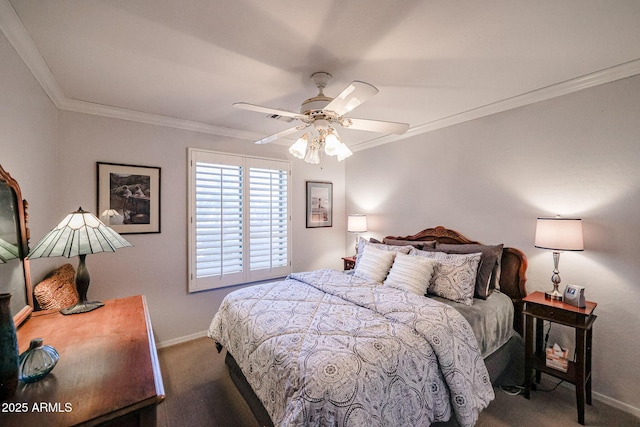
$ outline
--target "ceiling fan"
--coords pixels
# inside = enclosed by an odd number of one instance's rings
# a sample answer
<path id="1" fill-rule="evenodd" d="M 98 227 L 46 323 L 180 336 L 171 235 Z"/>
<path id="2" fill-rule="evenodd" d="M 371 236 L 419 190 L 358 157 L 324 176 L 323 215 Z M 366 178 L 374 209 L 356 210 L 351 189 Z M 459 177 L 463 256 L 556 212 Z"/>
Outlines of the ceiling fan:
<path id="1" fill-rule="evenodd" d="M 377 132 L 388 134 L 402 134 L 408 130 L 409 124 L 403 123 L 345 117 L 352 110 L 378 93 L 378 89 L 367 83 L 359 81 L 354 81 L 337 96 L 333 98 L 326 96 L 323 91 L 326 85 L 332 76 L 325 72 L 316 72 L 311 75 L 311 79 L 315 84 L 319 91 L 317 95 L 302 102 L 299 113 L 290 111 L 271 108 L 242 102 L 234 103 L 234 107 L 250 111 L 265 113 L 274 117 L 284 117 L 297 120 L 301 123 L 293 127 L 256 141 L 257 144 L 266 144 L 291 134 L 311 127 L 310 131 L 306 132 L 293 144 L 289 150 L 293 155 L 310 163 L 319 164 L 319 152 L 324 148 L 326 155 L 338 155 L 338 160 L 342 160 L 352 154 L 348 147 L 341 141 L 336 129 L 337 126 L 353 129 Z"/>

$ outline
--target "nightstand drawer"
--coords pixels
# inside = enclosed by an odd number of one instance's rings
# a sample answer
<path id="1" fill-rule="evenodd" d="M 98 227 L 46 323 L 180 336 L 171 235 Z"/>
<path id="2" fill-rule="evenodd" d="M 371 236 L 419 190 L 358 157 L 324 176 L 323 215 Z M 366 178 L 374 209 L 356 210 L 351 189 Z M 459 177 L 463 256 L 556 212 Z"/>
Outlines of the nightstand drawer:
<path id="1" fill-rule="evenodd" d="M 562 324 L 579 325 L 584 325 L 586 316 L 584 314 L 567 311 L 559 308 L 528 303 L 525 312 L 542 319 L 549 320 Z"/>

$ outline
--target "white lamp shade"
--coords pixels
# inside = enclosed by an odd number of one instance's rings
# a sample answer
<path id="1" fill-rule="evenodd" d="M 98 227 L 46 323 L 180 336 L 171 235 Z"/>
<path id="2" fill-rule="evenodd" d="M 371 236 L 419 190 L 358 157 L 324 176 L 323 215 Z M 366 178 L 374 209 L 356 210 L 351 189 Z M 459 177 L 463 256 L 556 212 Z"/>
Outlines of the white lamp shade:
<path id="1" fill-rule="evenodd" d="M 304 159 L 307 148 L 308 139 L 308 135 L 305 133 L 289 148 L 289 152 L 294 156 L 299 159 Z"/>
<path id="2" fill-rule="evenodd" d="M 362 214 L 352 214 L 348 216 L 347 232 L 358 233 L 367 232 L 367 220 L 366 215 Z"/>
<path id="3" fill-rule="evenodd" d="M 70 257 L 102 252 L 113 252 L 117 249 L 134 246 L 112 229 L 104 224 L 92 213 L 84 211 L 81 208 L 77 211 L 69 214 L 33 248 L 28 255 L 29 259 L 45 257 L 55 257 L 59 256 Z"/>
<path id="4" fill-rule="evenodd" d="M 545 249 L 560 251 L 580 251 L 584 250 L 582 226 L 581 219 L 555 218 L 538 218 L 536 226 L 535 247 Z"/>
<path id="5" fill-rule="evenodd" d="M 339 148 L 337 152 L 337 155 L 338 161 L 342 161 L 347 158 L 354 154 L 353 153 L 350 149 L 349 149 L 347 145 L 343 143 L 341 143 Z"/>
<path id="6" fill-rule="evenodd" d="M 320 162 L 319 150 L 317 146 L 312 145 L 309 149 L 305 157 L 304 156 L 304 161 L 311 164 L 319 164 Z"/>
<path id="7" fill-rule="evenodd" d="M 334 130 L 330 130 L 330 131 L 325 138 L 325 147 L 324 147 L 326 155 L 332 156 L 337 155 L 339 151 L 342 144 L 339 138 Z"/>

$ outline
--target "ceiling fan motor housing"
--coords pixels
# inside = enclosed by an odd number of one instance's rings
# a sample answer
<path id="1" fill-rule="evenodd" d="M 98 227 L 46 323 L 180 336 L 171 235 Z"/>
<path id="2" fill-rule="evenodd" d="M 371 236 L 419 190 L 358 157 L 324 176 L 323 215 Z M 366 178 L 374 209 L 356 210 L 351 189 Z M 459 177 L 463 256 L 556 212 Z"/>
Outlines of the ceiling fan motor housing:
<path id="1" fill-rule="evenodd" d="M 310 114 L 315 111 L 322 110 L 330 103 L 333 99 L 322 94 L 308 99 L 301 104 L 300 113 L 305 115 Z"/>

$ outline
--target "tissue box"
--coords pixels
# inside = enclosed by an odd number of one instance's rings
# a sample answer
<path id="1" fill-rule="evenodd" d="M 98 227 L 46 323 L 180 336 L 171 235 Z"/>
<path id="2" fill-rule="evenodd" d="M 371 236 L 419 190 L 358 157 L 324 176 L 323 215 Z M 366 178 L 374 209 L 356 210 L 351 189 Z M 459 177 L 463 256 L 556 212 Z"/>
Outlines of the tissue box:
<path id="1" fill-rule="evenodd" d="M 566 373 L 568 368 L 568 351 L 565 349 L 561 349 L 561 351 L 557 351 L 552 348 L 546 348 L 546 366 L 560 371 Z"/>

